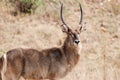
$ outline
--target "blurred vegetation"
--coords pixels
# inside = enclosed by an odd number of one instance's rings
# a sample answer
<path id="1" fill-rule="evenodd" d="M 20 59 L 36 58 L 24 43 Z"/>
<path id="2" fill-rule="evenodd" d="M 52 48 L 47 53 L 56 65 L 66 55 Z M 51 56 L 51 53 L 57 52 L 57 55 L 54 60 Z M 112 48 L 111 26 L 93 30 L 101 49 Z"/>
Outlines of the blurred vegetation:
<path id="1" fill-rule="evenodd" d="M 99 14 L 100 15 L 102 15 L 102 12 L 104 16 L 104 13 L 109 13 L 113 15 L 117 15 L 115 16 L 119 15 L 120 11 L 120 7 L 119 3 L 114 1 L 114 0 L 109 1 L 103 0 L 84 0 L 86 1 L 82 0 L 4 0 L 6 4 L 13 4 L 7 7 L 11 7 L 13 8 L 13 12 L 15 12 L 15 16 L 17 12 L 18 13 L 26 14 L 30 13 L 28 14 L 33 14 L 37 15 L 36 14 L 40 15 L 40 17 L 41 17 L 47 21 L 52 21 L 59 22 L 58 19 L 59 21 L 60 9 L 60 3 L 64 3 L 64 17 L 68 17 L 66 18 L 70 19 L 68 18 L 70 14 L 74 14 L 73 15 L 75 14 L 72 12 L 77 11 L 75 12 L 79 11 L 79 8 L 74 6 L 76 6 L 76 4 L 81 3 L 84 10 L 86 6 L 87 6 L 86 10 L 87 9 L 89 10 L 91 6 L 89 6 L 89 4 L 93 5 L 93 10 L 95 7 L 97 3 L 98 7 L 101 3 L 103 4 L 102 7 L 100 6 L 98 11 L 100 11 L 98 12 L 102 11 L 101 14 Z M 85 9 L 84 12 L 85 15 L 83 16 L 86 16 L 86 11 Z M 98 14 L 94 13 L 96 14 L 92 14 L 97 16 L 99 15 Z M 92 18 L 94 16 L 88 16 Z M 21 15 L 22 14 L 17 14 L 17 15 Z M 16 3 L 17 2 L 19 3 Z M 21 5 L 22 4 L 24 5 Z"/>
<path id="2" fill-rule="evenodd" d="M 7 52 L 7 50 L 3 49 L 4 50 L 0 50 L 0 57 L 4 54 L 8 53 Z"/>
<path id="3" fill-rule="evenodd" d="M 111 4 L 112 10 L 115 15 L 119 15 L 120 13 L 120 3 L 119 5 Z"/>
<path id="4" fill-rule="evenodd" d="M 21 0 L 22 2 L 27 3 L 31 2 L 33 0 Z"/>
<path id="5" fill-rule="evenodd" d="M 38 14 L 42 17 L 48 21 L 53 20 L 51 21 L 56 21 L 56 23 L 59 19 L 60 5 L 62 3 L 65 3 L 63 4 L 67 7 L 65 7 L 64 12 L 64 16 L 66 16 L 66 12 L 70 10 L 65 11 L 67 10 L 66 9 L 70 8 L 66 6 L 72 6 L 71 5 L 75 6 L 73 5 L 79 2 L 83 2 L 79 0 L 4 0 L 4 2 L 9 6 L 6 6 L 10 8 L 11 6 L 12 8 L 11 12 L 13 13 L 13 11 L 15 16 L 17 15 L 21 15 L 21 13 L 24 14 Z M 10 10 L 9 8 L 8 10 Z"/>

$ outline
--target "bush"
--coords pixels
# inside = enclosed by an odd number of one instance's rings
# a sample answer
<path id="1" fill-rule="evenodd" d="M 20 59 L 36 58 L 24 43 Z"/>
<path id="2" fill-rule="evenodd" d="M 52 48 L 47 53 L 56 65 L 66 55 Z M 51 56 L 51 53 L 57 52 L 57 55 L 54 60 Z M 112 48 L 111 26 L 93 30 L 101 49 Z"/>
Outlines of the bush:
<path id="1" fill-rule="evenodd" d="M 36 1 L 38 0 L 16 0 L 15 3 L 15 11 L 14 15 L 17 15 L 19 13 L 31 13 L 29 14 L 33 13 L 34 13 L 34 12 L 37 7 Z"/>

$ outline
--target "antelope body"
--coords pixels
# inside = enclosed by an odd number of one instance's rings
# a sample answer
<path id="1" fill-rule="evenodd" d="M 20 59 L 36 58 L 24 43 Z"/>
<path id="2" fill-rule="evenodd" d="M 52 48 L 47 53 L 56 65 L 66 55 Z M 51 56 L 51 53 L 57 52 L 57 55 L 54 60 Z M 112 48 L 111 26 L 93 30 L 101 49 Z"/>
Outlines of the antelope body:
<path id="1" fill-rule="evenodd" d="M 21 76 L 25 79 L 29 79 L 40 80 L 44 79 L 55 80 L 59 78 L 60 78 L 64 77 L 67 73 L 71 71 L 74 66 L 78 63 L 79 59 L 79 51 L 80 47 L 78 46 L 81 46 L 80 41 L 78 35 L 79 35 L 82 28 L 81 26 L 79 30 L 78 29 L 73 31 L 73 30 L 68 27 L 65 23 L 62 16 L 62 12 L 63 4 L 61 6 L 61 17 L 63 24 L 64 31 L 67 35 L 67 36 L 64 42 L 63 46 L 59 47 L 61 48 L 54 47 L 56 48 L 47 49 L 40 51 L 33 49 L 23 49 L 21 48 L 17 49 L 13 49 L 9 51 L 0 58 L 0 64 L 1 80 L 19 80 Z M 81 16 L 82 14 L 82 9 L 80 4 Z M 81 25 L 81 20 L 80 23 Z"/>

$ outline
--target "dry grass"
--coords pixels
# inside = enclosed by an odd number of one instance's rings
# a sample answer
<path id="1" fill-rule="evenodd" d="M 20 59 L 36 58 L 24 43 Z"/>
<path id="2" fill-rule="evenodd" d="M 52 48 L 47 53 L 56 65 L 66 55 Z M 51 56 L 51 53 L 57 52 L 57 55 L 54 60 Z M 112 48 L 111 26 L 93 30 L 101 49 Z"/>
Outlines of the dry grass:
<path id="1" fill-rule="evenodd" d="M 83 47 L 82 50 L 80 62 L 78 64 L 71 73 L 61 80 L 120 80 L 120 26 L 120 8 L 119 8 L 120 3 L 118 2 L 113 2 L 118 0 L 111 0 L 111 3 L 106 0 L 101 0 L 97 2 L 94 1 L 96 0 L 82 0 L 81 3 L 83 7 L 84 11 L 84 19 L 83 23 L 87 23 L 85 25 L 86 31 L 81 33 L 81 36 L 80 36 Z M 5 53 L 9 50 L 13 48 L 23 47 L 24 48 L 33 48 L 41 50 L 42 49 L 58 46 L 62 45 L 63 41 L 65 38 L 65 34 L 63 33 L 62 32 L 60 27 L 59 10 L 60 5 L 57 5 L 57 8 L 50 8 L 50 4 L 49 6 L 45 12 L 43 10 L 43 15 L 45 15 L 45 19 L 39 15 L 38 14 L 36 10 L 36 15 L 30 15 L 32 16 L 27 15 L 24 17 L 19 16 L 15 17 L 11 15 L 8 8 L 0 2 L 0 11 L 1 9 L 0 16 L 0 51 L 1 55 Z M 75 28 L 79 27 L 78 26 L 79 18 L 77 17 L 79 14 L 79 8 L 77 4 L 76 6 L 76 2 L 79 2 L 79 0 L 71 1 L 66 0 L 65 2 L 64 0 L 65 7 L 66 7 L 64 11 L 65 13 L 64 15 L 67 23 Z M 48 15 L 50 16 L 46 16 L 46 11 L 47 11 L 47 15 L 50 14 Z M 71 5 L 73 6 L 68 7 L 66 6 Z M 119 5 L 115 5 L 116 3 L 119 4 Z"/>

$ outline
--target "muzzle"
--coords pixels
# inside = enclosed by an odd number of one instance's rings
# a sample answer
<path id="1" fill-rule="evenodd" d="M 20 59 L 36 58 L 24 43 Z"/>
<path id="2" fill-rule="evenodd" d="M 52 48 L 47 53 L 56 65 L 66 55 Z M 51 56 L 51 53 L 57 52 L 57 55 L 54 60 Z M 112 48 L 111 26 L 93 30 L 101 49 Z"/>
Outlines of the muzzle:
<path id="1" fill-rule="evenodd" d="M 75 38 L 74 42 L 77 44 L 79 44 L 80 40 L 79 39 L 79 35 L 77 34 L 75 34 L 74 37 Z"/>

